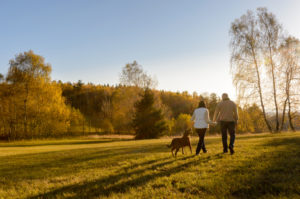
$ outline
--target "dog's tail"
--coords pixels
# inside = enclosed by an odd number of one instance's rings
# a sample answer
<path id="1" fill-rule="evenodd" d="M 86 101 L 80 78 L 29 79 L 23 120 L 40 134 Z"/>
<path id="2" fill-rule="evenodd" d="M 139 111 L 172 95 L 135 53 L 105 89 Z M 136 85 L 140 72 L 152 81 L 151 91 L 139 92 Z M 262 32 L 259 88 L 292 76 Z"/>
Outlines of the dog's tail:
<path id="1" fill-rule="evenodd" d="M 166 145 L 169 149 L 171 147 L 171 143 L 170 145 Z"/>

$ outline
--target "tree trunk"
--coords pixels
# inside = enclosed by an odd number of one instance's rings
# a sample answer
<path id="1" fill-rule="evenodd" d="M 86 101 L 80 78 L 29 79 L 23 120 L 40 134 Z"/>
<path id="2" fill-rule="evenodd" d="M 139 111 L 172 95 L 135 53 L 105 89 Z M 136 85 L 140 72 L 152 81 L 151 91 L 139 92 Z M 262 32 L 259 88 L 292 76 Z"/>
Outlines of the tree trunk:
<path id="1" fill-rule="evenodd" d="M 89 133 L 91 133 L 91 120 L 89 120 Z"/>
<path id="2" fill-rule="evenodd" d="M 290 99 L 288 99 L 288 104 L 289 110 L 288 111 L 289 125 L 292 131 L 296 131 L 295 130 L 292 120 L 291 111 L 291 106 Z"/>
<path id="3" fill-rule="evenodd" d="M 273 68 L 272 66 L 272 72 L 273 86 L 273 90 L 274 102 L 276 114 L 276 127 L 275 131 L 278 132 L 279 132 L 279 120 L 278 109 L 277 98 L 276 94 L 277 96 L 276 89 L 275 77 L 274 73 Z"/>
<path id="4" fill-rule="evenodd" d="M 259 75 L 258 65 L 257 63 L 255 54 L 253 48 L 252 49 L 252 55 L 254 60 L 257 76 L 257 80 L 258 90 L 260 98 L 260 101 L 262 109 L 265 122 L 270 133 L 271 132 L 272 134 L 272 128 L 267 119 L 264 105 L 263 100 L 262 93 L 261 84 L 260 73 Z"/>
<path id="5" fill-rule="evenodd" d="M 271 125 L 270 125 L 268 120 L 267 119 L 264 105 L 262 97 L 261 85 L 259 83 L 259 89 L 260 101 L 263 113 L 264 119 L 270 133 L 271 132 L 272 134 L 272 129 Z"/>
<path id="6" fill-rule="evenodd" d="M 83 131 L 83 135 L 85 135 L 85 121 L 83 119 L 83 127 L 82 125 Z"/>
<path id="7" fill-rule="evenodd" d="M 26 94 L 25 92 L 24 107 L 24 136 L 27 137 L 27 106 L 28 96 L 29 88 L 28 90 L 28 85 L 26 82 L 25 86 L 25 90 Z"/>
<path id="8" fill-rule="evenodd" d="M 17 118 L 18 120 L 17 115 L 17 114 L 16 110 L 17 112 L 16 103 L 14 103 L 14 110 L 15 116 L 14 114 L 14 119 L 11 120 L 11 132 L 14 137 L 14 139 L 17 139 L 18 138 L 16 132 Z"/>
<path id="9" fill-rule="evenodd" d="M 280 131 L 284 130 L 283 129 L 285 117 L 286 106 L 288 98 L 286 98 L 285 102 L 284 100 L 283 110 L 281 124 Z"/>
<path id="10" fill-rule="evenodd" d="M 270 43 L 269 44 L 269 54 L 271 65 L 272 80 L 273 84 L 273 91 L 274 103 L 275 107 L 276 119 L 276 124 L 275 131 L 278 132 L 279 132 L 279 123 L 278 106 L 277 101 L 276 84 L 274 70 L 274 65 L 272 57 L 272 53 Z"/>

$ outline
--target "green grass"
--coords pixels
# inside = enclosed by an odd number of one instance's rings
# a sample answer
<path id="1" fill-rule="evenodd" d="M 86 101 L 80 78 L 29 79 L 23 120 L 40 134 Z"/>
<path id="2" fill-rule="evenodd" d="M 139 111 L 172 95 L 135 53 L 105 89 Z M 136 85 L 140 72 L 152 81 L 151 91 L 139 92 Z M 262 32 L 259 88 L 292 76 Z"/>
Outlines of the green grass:
<path id="1" fill-rule="evenodd" d="M 179 153 L 176 159 L 172 157 L 170 151 L 165 145 L 170 143 L 170 139 L 148 140 L 141 141 L 109 139 L 80 139 L 33 141 L 22 141 L 10 143 L 0 143 L 0 198 L 146 198 L 277 198 L 300 198 L 300 133 L 284 133 L 280 134 L 267 134 L 251 136 L 237 136 L 234 155 L 222 154 L 221 137 L 207 137 L 206 142 L 208 153 L 197 156 L 191 155 L 186 147 L 186 155 Z M 193 139 L 193 153 L 195 150 L 197 140 Z"/>

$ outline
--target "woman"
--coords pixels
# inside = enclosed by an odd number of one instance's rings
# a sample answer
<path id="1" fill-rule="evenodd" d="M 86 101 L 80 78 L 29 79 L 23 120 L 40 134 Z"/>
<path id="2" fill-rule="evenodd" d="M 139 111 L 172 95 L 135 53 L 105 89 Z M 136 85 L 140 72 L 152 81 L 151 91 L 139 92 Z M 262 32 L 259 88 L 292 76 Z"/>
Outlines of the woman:
<path id="1" fill-rule="evenodd" d="M 207 151 L 205 147 L 204 139 L 205 135 L 206 132 L 209 127 L 209 124 L 215 124 L 215 123 L 210 121 L 208 108 L 207 109 L 204 101 L 200 101 L 199 104 L 198 108 L 196 109 L 195 110 L 191 119 L 194 123 L 194 127 L 199 136 L 199 140 L 198 145 L 196 151 L 196 155 L 198 155 L 202 149 L 205 154 Z"/>

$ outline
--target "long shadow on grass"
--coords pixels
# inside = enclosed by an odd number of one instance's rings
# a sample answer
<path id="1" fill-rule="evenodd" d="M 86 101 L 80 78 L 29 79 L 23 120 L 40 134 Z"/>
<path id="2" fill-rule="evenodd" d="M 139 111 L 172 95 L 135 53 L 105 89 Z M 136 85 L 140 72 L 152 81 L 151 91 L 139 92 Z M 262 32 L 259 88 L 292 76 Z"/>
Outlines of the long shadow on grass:
<path id="1" fill-rule="evenodd" d="M 300 195 L 300 137 L 286 138 L 274 139 L 260 146 L 265 148 L 272 147 L 276 147 L 276 150 L 271 152 L 267 152 L 246 162 L 242 168 L 232 170 L 227 176 L 234 179 L 238 174 L 250 172 L 240 179 L 238 188 L 234 188 L 230 190 L 229 197 L 242 198 L 280 197 L 284 196 L 288 198 L 293 198 Z M 240 175 L 237 179 L 241 178 Z"/>
<path id="2" fill-rule="evenodd" d="M 113 193 L 124 193 L 131 188 L 141 187 L 146 184 L 150 181 L 155 179 L 159 177 L 169 176 L 176 173 L 180 172 L 187 168 L 200 162 L 210 161 L 211 157 L 210 156 L 202 159 L 196 158 L 193 156 L 187 156 L 176 159 L 170 158 L 166 161 L 159 162 L 155 161 L 154 164 L 148 165 L 145 168 L 133 170 L 129 172 L 124 172 L 124 168 L 121 168 L 117 174 L 113 175 L 93 181 L 82 184 L 76 184 L 63 187 L 43 194 L 31 197 L 32 199 L 41 198 L 56 198 L 65 194 L 70 193 L 73 195 L 67 198 L 89 198 L 99 196 L 108 196 Z M 181 161 L 181 160 L 186 161 L 175 166 L 171 166 L 171 164 L 178 160 Z M 223 157 L 218 154 L 213 157 L 216 159 Z M 151 173 L 145 173 L 148 171 L 152 171 Z"/>
<path id="3" fill-rule="evenodd" d="M 41 146 L 45 146 L 62 145 L 78 145 L 93 144 L 110 143 L 114 142 L 127 141 L 133 141 L 133 139 L 117 139 L 103 138 L 100 140 L 92 140 L 78 141 L 80 140 L 68 141 L 57 142 L 55 141 L 51 142 L 37 143 L 31 143 L 25 144 L 27 143 L 21 144 L 9 144 L 11 143 L 3 144 L 1 142 L 0 148 L 3 147 L 28 147 Z"/>
<path id="4" fill-rule="evenodd" d="M 148 153 L 155 151 L 159 153 L 168 149 L 160 144 L 157 144 L 145 147 L 141 146 L 133 146 L 105 148 L 106 149 L 100 148 L 76 149 L 62 151 L 50 152 L 39 154 L 30 154 L 9 156 L 0 158 L 0 177 L 11 177 L 16 180 L 29 178 L 30 179 L 36 179 L 47 176 L 47 177 L 65 175 L 75 173 L 79 170 L 84 170 L 94 168 L 98 168 L 104 166 L 108 163 L 111 165 L 116 165 L 120 162 L 118 161 L 135 159 L 139 157 L 144 157 Z M 89 162 L 89 165 L 84 163 Z"/>

